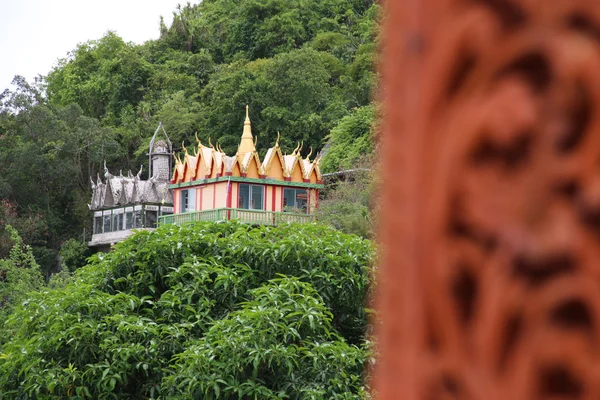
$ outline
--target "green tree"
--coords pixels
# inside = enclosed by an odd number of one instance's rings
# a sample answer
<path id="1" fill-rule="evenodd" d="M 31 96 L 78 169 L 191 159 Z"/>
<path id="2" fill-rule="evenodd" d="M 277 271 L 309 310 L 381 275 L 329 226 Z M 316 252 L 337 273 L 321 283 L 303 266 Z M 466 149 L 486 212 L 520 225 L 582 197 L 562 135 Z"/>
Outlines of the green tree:
<path id="1" fill-rule="evenodd" d="M 46 78 L 48 98 L 52 104 L 64 107 L 73 103 L 77 103 L 88 116 L 100 119 L 107 118 L 117 124 L 122 112 L 129 105 L 137 104 L 143 97 L 148 84 L 148 80 L 153 72 L 152 65 L 141 56 L 139 48 L 130 43 L 126 43 L 115 33 L 110 31 L 104 36 L 98 40 L 81 44 L 66 58 L 61 60 Z"/>
<path id="2" fill-rule="evenodd" d="M 0 347 L 7 338 L 2 334 L 4 322 L 15 306 L 25 299 L 30 292 L 41 288 L 43 281 L 38 265 L 35 260 L 30 246 L 24 244 L 17 231 L 9 225 L 5 225 L 4 229 L 8 232 L 13 243 L 10 253 L 8 257 L 0 260 Z"/>
<path id="3" fill-rule="evenodd" d="M 331 59 L 330 55 L 309 49 L 303 49 L 277 55 L 273 59 L 255 61 L 247 64 L 235 64 L 215 74 L 202 93 L 203 104 L 199 134 L 204 138 L 216 132 L 228 132 L 218 137 L 226 151 L 235 152 L 240 137 L 243 120 L 243 111 L 245 104 L 251 104 L 250 115 L 258 142 L 259 150 L 264 151 L 274 144 L 278 131 L 281 131 L 281 145 L 291 150 L 302 140 L 307 154 L 311 145 L 315 151 L 322 146 L 322 141 L 329 131 L 346 111 L 341 90 L 334 83 L 337 63 Z"/>
<path id="4" fill-rule="evenodd" d="M 195 341 L 191 341 L 185 351 L 175 356 L 174 372 L 164 379 L 165 387 L 170 388 L 169 398 L 245 398 L 278 399 L 283 396 L 293 399 L 318 399 L 339 397 L 356 398 L 364 392 L 362 374 L 367 354 L 363 349 L 349 345 L 331 328 L 332 315 L 312 286 L 297 279 L 284 277 L 272 280 L 267 284 L 249 292 L 250 300 L 244 303 L 241 308 L 213 324 L 203 337 Z"/>
<path id="5" fill-rule="evenodd" d="M 319 208 L 316 213 L 317 218 L 320 222 L 331 226 L 345 233 L 357 235 L 366 238 L 373 238 L 377 230 L 376 217 L 379 204 L 377 194 L 378 182 L 375 176 L 376 166 L 359 164 L 355 170 L 339 177 L 339 181 L 328 184 L 319 203 Z"/>
<path id="6" fill-rule="evenodd" d="M 78 270 L 74 281 L 65 287 L 39 293 L 12 313 L 7 323 L 9 341 L 0 347 L 0 393 L 9 398 L 58 398 L 72 396 L 96 398 L 241 398 L 358 398 L 364 396 L 363 368 L 371 353 L 366 344 L 366 308 L 374 250 L 370 242 L 321 226 L 311 224 L 255 228 L 232 222 L 162 226 L 154 232 L 139 232 L 116 246 L 112 253 L 95 255 L 91 264 Z"/>
<path id="7" fill-rule="evenodd" d="M 3 219 L 14 225 L 23 232 L 26 243 L 32 246 L 34 253 L 46 277 L 55 266 L 58 247 L 66 239 L 80 235 L 84 227 L 89 227 L 89 212 L 86 205 L 89 201 L 90 192 L 89 179 L 100 171 L 104 160 L 110 162 L 121 157 L 120 147 L 111 129 L 101 127 L 97 120 L 83 115 L 82 109 L 76 103 L 60 108 L 41 101 L 38 89 L 20 80 L 15 91 L 5 91 L 0 101 L 0 198 L 0 227 Z"/>
<path id="8" fill-rule="evenodd" d="M 61 269 L 65 270 L 69 272 L 73 272 L 81 267 L 85 265 L 86 259 L 89 255 L 90 251 L 87 244 L 75 239 L 68 239 L 61 247 L 59 253 L 61 260 Z"/>
<path id="9" fill-rule="evenodd" d="M 359 163 L 364 164 L 373 152 L 376 146 L 377 138 L 377 105 L 371 105 L 354 109 L 350 115 L 346 116 L 340 120 L 336 127 L 333 128 L 327 138 L 328 142 L 325 151 L 321 164 L 321 167 L 324 172 L 333 172 L 341 170 L 356 168 Z"/>
<path id="10" fill-rule="evenodd" d="M 262 152 L 274 141 L 278 131 L 282 131 L 283 145 L 292 148 L 304 140 L 306 154 L 311 146 L 315 152 L 323 146 L 325 137 L 350 108 L 367 105 L 375 88 L 376 77 L 375 68 L 380 7 L 369 0 L 300 0 L 292 2 L 281 0 L 207 0 L 194 5 L 178 6 L 170 28 L 161 23 L 161 37 L 139 46 L 126 43 L 111 31 L 100 39 L 81 44 L 48 75 L 46 93 L 50 104 L 63 107 L 73 103 L 78 104 L 86 116 L 100 119 L 104 126 L 110 126 L 118 135 L 129 164 L 143 162 L 143 148 L 155 126 L 162 120 L 177 144 L 184 140 L 193 141 L 195 131 L 205 141 L 209 138 L 220 141 L 226 151 L 235 152 L 243 119 L 243 106 L 251 104 L 251 115 Z"/>
<path id="11" fill-rule="evenodd" d="M 12 232 L 5 227 L 9 225 L 17 230 L 25 243 L 32 245 L 39 245 L 45 243 L 48 233 L 48 228 L 46 222 L 40 213 L 33 212 L 30 208 L 27 212 L 18 213 L 16 202 L 4 199 L 0 201 L 0 259 L 8 258 L 10 251 L 14 244 L 10 233 Z"/>

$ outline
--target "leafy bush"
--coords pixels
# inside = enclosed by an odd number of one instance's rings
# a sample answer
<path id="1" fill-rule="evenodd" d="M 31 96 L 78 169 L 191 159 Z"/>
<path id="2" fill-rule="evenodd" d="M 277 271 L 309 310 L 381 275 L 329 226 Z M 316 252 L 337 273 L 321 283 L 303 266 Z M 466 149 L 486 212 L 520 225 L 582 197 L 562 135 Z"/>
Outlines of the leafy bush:
<path id="1" fill-rule="evenodd" d="M 5 228 L 9 235 L 13 244 L 9 253 L 8 258 L 0 260 L 0 345 L 5 339 L 2 334 L 2 327 L 6 318 L 15 306 L 25 298 L 28 292 L 38 289 L 42 286 L 43 278 L 34 257 L 30 246 L 23 243 L 22 239 L 16 230 L 11 225 L 6 225 Z"/>
<path id="2" fill-rule="evenodd" d="M 94 255 L 89 265 L 77 271 L 73 282 L 64 287 L 35 294 L 11 315 L 7 323 L 9 341 L 0 350 L 0 398 L 140 398 L 361 398 L 364 394 L 362 371 L 370 352 L 364 345 L 367 323 L 365 310 L 374 251 L 370 242 L 321 226 L 309 224 L 254 228 L 234 222 L 162 226 L 154 232 L 140 232 L 116 246 L 112 253 Z"/>
<path id="3" fill-rule="evenodd" d="M 354 164 L 354 169 L 336 177 L 339 180 L 333 180 L 328 183 L 322 193 L 323 198 L 320 200 L 319 207 L 316 211 L 318 220 L 348 234 L 354 234 L 366 238 L 372 238 L 376 235 L 378 209 L 380 205 L 379 193 L 378 189 L 380 184 L 376 157 L 374 153 L 364 157 L 358 158 Z"/>
<path id="4" fill-rule="evenodd" d="M 196 341 L 191 341 L 187 349 L 175 357 L 175 373 L 165 379 L 166 387 L 170 388 L 173 394 L 183 399 L 196 398 L 215 398 L 219 397 L 273 399 L 285 397 L 303 399 L 309 398 L 320 399 L 333 397 L 337 394 L 357 394 L 361 392 L 362 382 L 361 376 L 366 354 L 361 348 L 349 345 L 331 329 L 332 316 L 317 293 L 310 284 L 302 282 L 297 278 L 284 278 L 270 280 L 269 284 L 250 291 L 251 300 L 243 304 L 241 309 L 214 323 L 203 337 Z"/>
<path id="5" fill-rule="evenodd" d="M 67 271 L 72 272 L 86 264 L 85 263 L 86 259 L 89 255 L 89 249 L 86 243 L 80 241 L 75 239 L 69 239 L 62 245 L 59 252 L 59 256 L 61 257 L 61 265 L 62 269 L 66 269 Z"/>

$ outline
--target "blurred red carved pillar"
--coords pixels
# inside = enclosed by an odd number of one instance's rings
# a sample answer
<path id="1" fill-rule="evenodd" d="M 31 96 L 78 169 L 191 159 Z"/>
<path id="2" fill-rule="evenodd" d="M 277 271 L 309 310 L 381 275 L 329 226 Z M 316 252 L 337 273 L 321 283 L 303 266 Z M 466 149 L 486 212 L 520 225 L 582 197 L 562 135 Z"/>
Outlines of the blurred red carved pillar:
<path id="1" fill-rule="evenodd" d="M 378 400 L 442 399 L 600 399 L 600 2 L 592 0 L 387 0 L 382 74 L 385 115 L 383 142 L 384 174 L 382 231 L 383 260 L 378 283 L 378 307 L 382 322 L 377 333 L 380 353 L 374 384 Z"/>

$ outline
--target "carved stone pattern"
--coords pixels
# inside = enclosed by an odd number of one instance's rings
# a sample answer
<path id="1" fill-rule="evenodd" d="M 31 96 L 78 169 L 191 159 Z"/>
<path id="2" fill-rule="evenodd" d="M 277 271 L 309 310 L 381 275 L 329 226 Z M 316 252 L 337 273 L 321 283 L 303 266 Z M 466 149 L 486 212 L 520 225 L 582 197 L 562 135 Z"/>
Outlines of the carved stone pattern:
<path id="1" fill-rule="evenodd" d="M 152 177 L 161 180 L 165 180 L 165 181 L 170 179 L 170 174 L 169 161 L 170 155 L 166 154 L 162 155 L 163 154 L 156 154 L 152 156 Z"/>
<path id="2" fill-rule="evenodd" d="M 385 246 L 378 299 L 383 322 L 380 332 L 381 363 L 375 383 L 383 399 L 600 399 L 600 1 L 552 0 L 406 0 L 404 6 L 388 6 L 403 26 L 387 24 L 388 45 L 384 67 L 387 113 L 384 166 L 387 171 L 382 238 Z M 411 21 L 411 6 L 419 7 L 420 22 Z M 396 61 L 395 54 L 407 57 Z"/>
<path id="3" fill-rule="evenodd" d="M 167 143 L 163 140 L 158 140 L 154 145 L 154 149 L 152 149 L 152 152 L 155 153 L 168 153 L 168 147 Z"/>

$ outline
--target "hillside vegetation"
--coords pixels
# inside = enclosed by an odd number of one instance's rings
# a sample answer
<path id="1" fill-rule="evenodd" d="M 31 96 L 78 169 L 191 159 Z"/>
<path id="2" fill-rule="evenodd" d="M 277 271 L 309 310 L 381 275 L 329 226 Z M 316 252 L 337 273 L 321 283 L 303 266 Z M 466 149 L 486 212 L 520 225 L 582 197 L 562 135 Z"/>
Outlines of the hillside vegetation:
<path id="1" fill-rule="evenodd" d="M 367 397 L 364 374 L 371 358 L 367 333 L 367 310 L 374 250 L 371 242 L 324 227 L 312 224 L 254 228 L 232 222 L 164 226 L 153 232 L 140 232 L 116 246 L 114 252 L 95 256 L 91 264 L 78 271 L 75 281 L 64 287 L 34 294 L 11 314 L 3 329 L 0 323 L 0 399 L 92 398 L 97 399 L 358 399 Z"/>
<path id="2" fill-rule="evenodd" d="M 91 219 L 86 205 L 90 198 L 89 177 L 96 177 L 105 161 L 113 172 L 139 169 L 145 163 L 149 139 L 161 120 L 178 151 L 183 140 L 195 143 L 194 132 L 205 143 L 219 141 L 226 153 L 234 153 L 241 134 L 245 105 L 250 104 L 250 114 L 260 153 L 273 144 L 279 130 L 283 149 L 291 151 L 299 141 L 304 141 L 303 156 L 313 149 L 313 156 L 328 142 L 329 152 L 322 164 L 325 173 L 350 165 L 354 158 L 373 149 L 375 108 L 371 101 L 377 81 L 375 69 L 380 6 L 371 0 L 205 0 L 198 4 L 189 4 L 175 10 L 172 26 L 160 25 L 160 38 L 140 45 L 125 42 L 113 32 L 79 45 L 41 80 L 33 83 L 16 77 L 17 89 L 0 94 L 0 227 L 11 223 L 32 248 L 44 274 L 55 268 L 57 250 L 66 239 L 82 236 L 84 227 L 89 234 Z M 12 243 L 7 235 L 0 237 L 0 258 L 7 256 Z"/>

